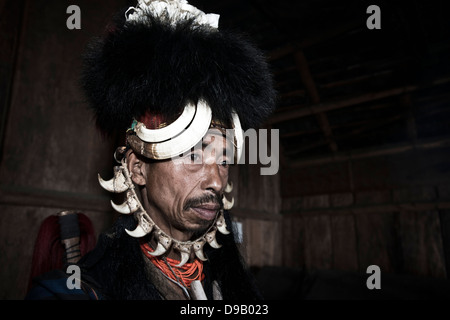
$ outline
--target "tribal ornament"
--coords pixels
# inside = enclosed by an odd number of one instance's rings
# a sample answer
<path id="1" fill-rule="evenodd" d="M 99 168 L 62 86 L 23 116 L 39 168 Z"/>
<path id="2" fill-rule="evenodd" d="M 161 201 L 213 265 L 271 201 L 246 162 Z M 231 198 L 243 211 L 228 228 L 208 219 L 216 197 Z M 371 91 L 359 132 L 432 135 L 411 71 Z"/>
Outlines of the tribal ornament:
<path id="1" fill-rule="evenodd" d="M 203 261 L 207 260 L 203 251 L 203 247 L 207 243 L 212 247 L 217 249 L 221 247 L 216 238 L 217 231 L 225 235 L 229 234 L 223 213 L 223 209 L 218 213 L 214 222 L 204 235 L 193 241 L 179 241 L 171 237 L 158 227 L 145 210 L 136 194 L 135 187 L 131 179 L 127 166 L 125 157 L 119 161 L 120 166 L 114 166 L 114 176 L 111 180 L 105 181 L 98 175 L 99 184 L 106 190 L 115 193 L 121 193 L 126 192 L 126 199 L 124 203 L 118 205 L 111 200 L 112 207 L 118 212 L 122 214 L 135 214 L 138 224 L 134 230 L 124 229 L 132 237 L 139 238 L 144 237 L 152 232 L 158 244 L 155 250 L 148 253 L 154 256 L 164 255 L 171 247 L 181 254 L 181 260 L 177 267 L 180 267 L 187 263 L 193 251 L 195 256 Z M 225 210 L 230 210 L 234 203 L 234 197 L 230 202 L 223 196 L 223 206 Z M 225 191 L 227 193 L 231 192 L 233 188 L 232 184 L 227 184 Z"/>
<path id="2" fill-rule="evenodd" d="M 153 129 L 147 128 L 145 124 L 135 119 L 132 126 L 127 132 L 127 141 L 134 151 L 142 155 L 147 158 L 158 160 L 173 158 L 189 150 L 197 144 L 208 131 L 212 122 L 212 110 L 205 100 L 200 99 L 197 104 L 189 103 L 185 106 L 180 116 L 168 125 L 161 128 Z M 236 147 L 236 163 L 239 163 L 242 154 L 243 146 L 243 132 L 238 115 L 233 111 L 231 115 L 234 133 L 234 143 Z"/>

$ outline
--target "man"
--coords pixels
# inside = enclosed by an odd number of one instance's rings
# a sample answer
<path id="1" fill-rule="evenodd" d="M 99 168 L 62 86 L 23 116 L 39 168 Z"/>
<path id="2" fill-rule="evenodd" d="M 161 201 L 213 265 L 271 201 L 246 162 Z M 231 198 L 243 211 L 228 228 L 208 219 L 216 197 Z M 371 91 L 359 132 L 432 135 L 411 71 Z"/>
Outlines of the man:
<path id="1" fill-rule="evenodd" d="M 65 292 L 61 285 L 59 297 L 76 296 L 80 298 L 109 299 L 256 299 L 261 297 L 240 255 L 234 240 L 232 226 L 228 211 L 234 203 L 224 196 L 233 188 L 228 179 L 229 165 L 238 163 L 243 146 L 243 130 L 260 125 L 274 108 L 274 97 L 271 76 L 261 53 L 242 36 L 218 30 L 218 15 L 206 14 L 182 0 L 140 0 L 137 6 L 127 9 L 108 29 L 106 35 L 91 44 L 86 52 L 83 85 L 95 114 L 98 127 L 108 135 L 126 132 L 126 146 L 118 148 L 115 154 L 117 162 L 112 179 L 106 181 L 99 176 L 100 185 L 109 191 L 125 195 L 121 203 L 112 202 L 113 208 L 121 214 L 110 231 L 102 235 L 96 248 L 77 263 L 81 271 L 81 287 L 78 291 Z M 41 297 L 52 297 L 56 293 L 50 288 L 43 289 L 46 277 L 39 285 Z M 60 273 L 58 279 L 66 279 Z"/>

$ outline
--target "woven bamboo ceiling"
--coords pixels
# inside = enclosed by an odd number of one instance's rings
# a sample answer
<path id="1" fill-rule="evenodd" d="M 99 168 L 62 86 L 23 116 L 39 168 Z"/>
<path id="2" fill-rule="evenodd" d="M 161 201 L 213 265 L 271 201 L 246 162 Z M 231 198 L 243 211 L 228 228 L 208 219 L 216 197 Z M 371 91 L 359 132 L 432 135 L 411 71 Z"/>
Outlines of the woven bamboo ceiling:
<path id="1" fill-rule="evenodd" d="M 276 111 L 269 121 L 269 127 L 279 129 L 284 164 L 295 166 L 334 159 L 355 158 L 370 154 L 387 154 L 412 148 L 430 148 L 450 145 L 450 24 L 444 8 L 445 1 L 395 1 L 321 0 L 244 0 L 211 1 L 205 0 L 189 1 L 206 12 L 221 14 L 220 26 L 247 32 L 267 54 L 272 68 L 279 97 Z M 365 24 L 370 15 L 366 11 L 370 4 L 377 4 L 381 10 L 381 30 L 369 30 Z"/>

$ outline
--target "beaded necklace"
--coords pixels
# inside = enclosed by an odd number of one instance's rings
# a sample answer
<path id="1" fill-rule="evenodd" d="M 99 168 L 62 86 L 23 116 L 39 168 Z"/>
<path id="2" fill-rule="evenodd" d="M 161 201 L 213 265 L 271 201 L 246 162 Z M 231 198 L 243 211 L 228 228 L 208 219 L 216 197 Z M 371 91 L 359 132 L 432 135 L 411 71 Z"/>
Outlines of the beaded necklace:
<path id="1" fill-rule="evenodd" d="M 192 281 L 197 280 L 204 280 L 205 276 L 203 272 L 203 262 L 197 258 L 191 263 L 186 263 L 180 267 L 175 266 L 180 263 L 180 261 L 166 257 L 154 256 L 150 254 L 153 250 L 148 243 L 143 243 L 140 245 L 143 252 L 156 267 L 168 277 L 173 280 L 181 284 L 186 288 L 190 288 Z"/>

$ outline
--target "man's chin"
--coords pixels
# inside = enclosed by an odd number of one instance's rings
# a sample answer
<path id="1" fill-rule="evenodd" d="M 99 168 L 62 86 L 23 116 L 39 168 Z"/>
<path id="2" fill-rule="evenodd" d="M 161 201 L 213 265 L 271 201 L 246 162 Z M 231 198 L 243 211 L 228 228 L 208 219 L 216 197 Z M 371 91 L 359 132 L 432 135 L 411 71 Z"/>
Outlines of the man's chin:
<path id="1" fill-rule="evenodd" d="M 193 233 L 192 238 L 192 240 L 194 240 L 204 235 L 212 225 L 213 223 L 213 221 L 201 220 L 202 221 L 197 221 L 196 225 L 191 227 L 186 231 L 188 231 Z"/>

